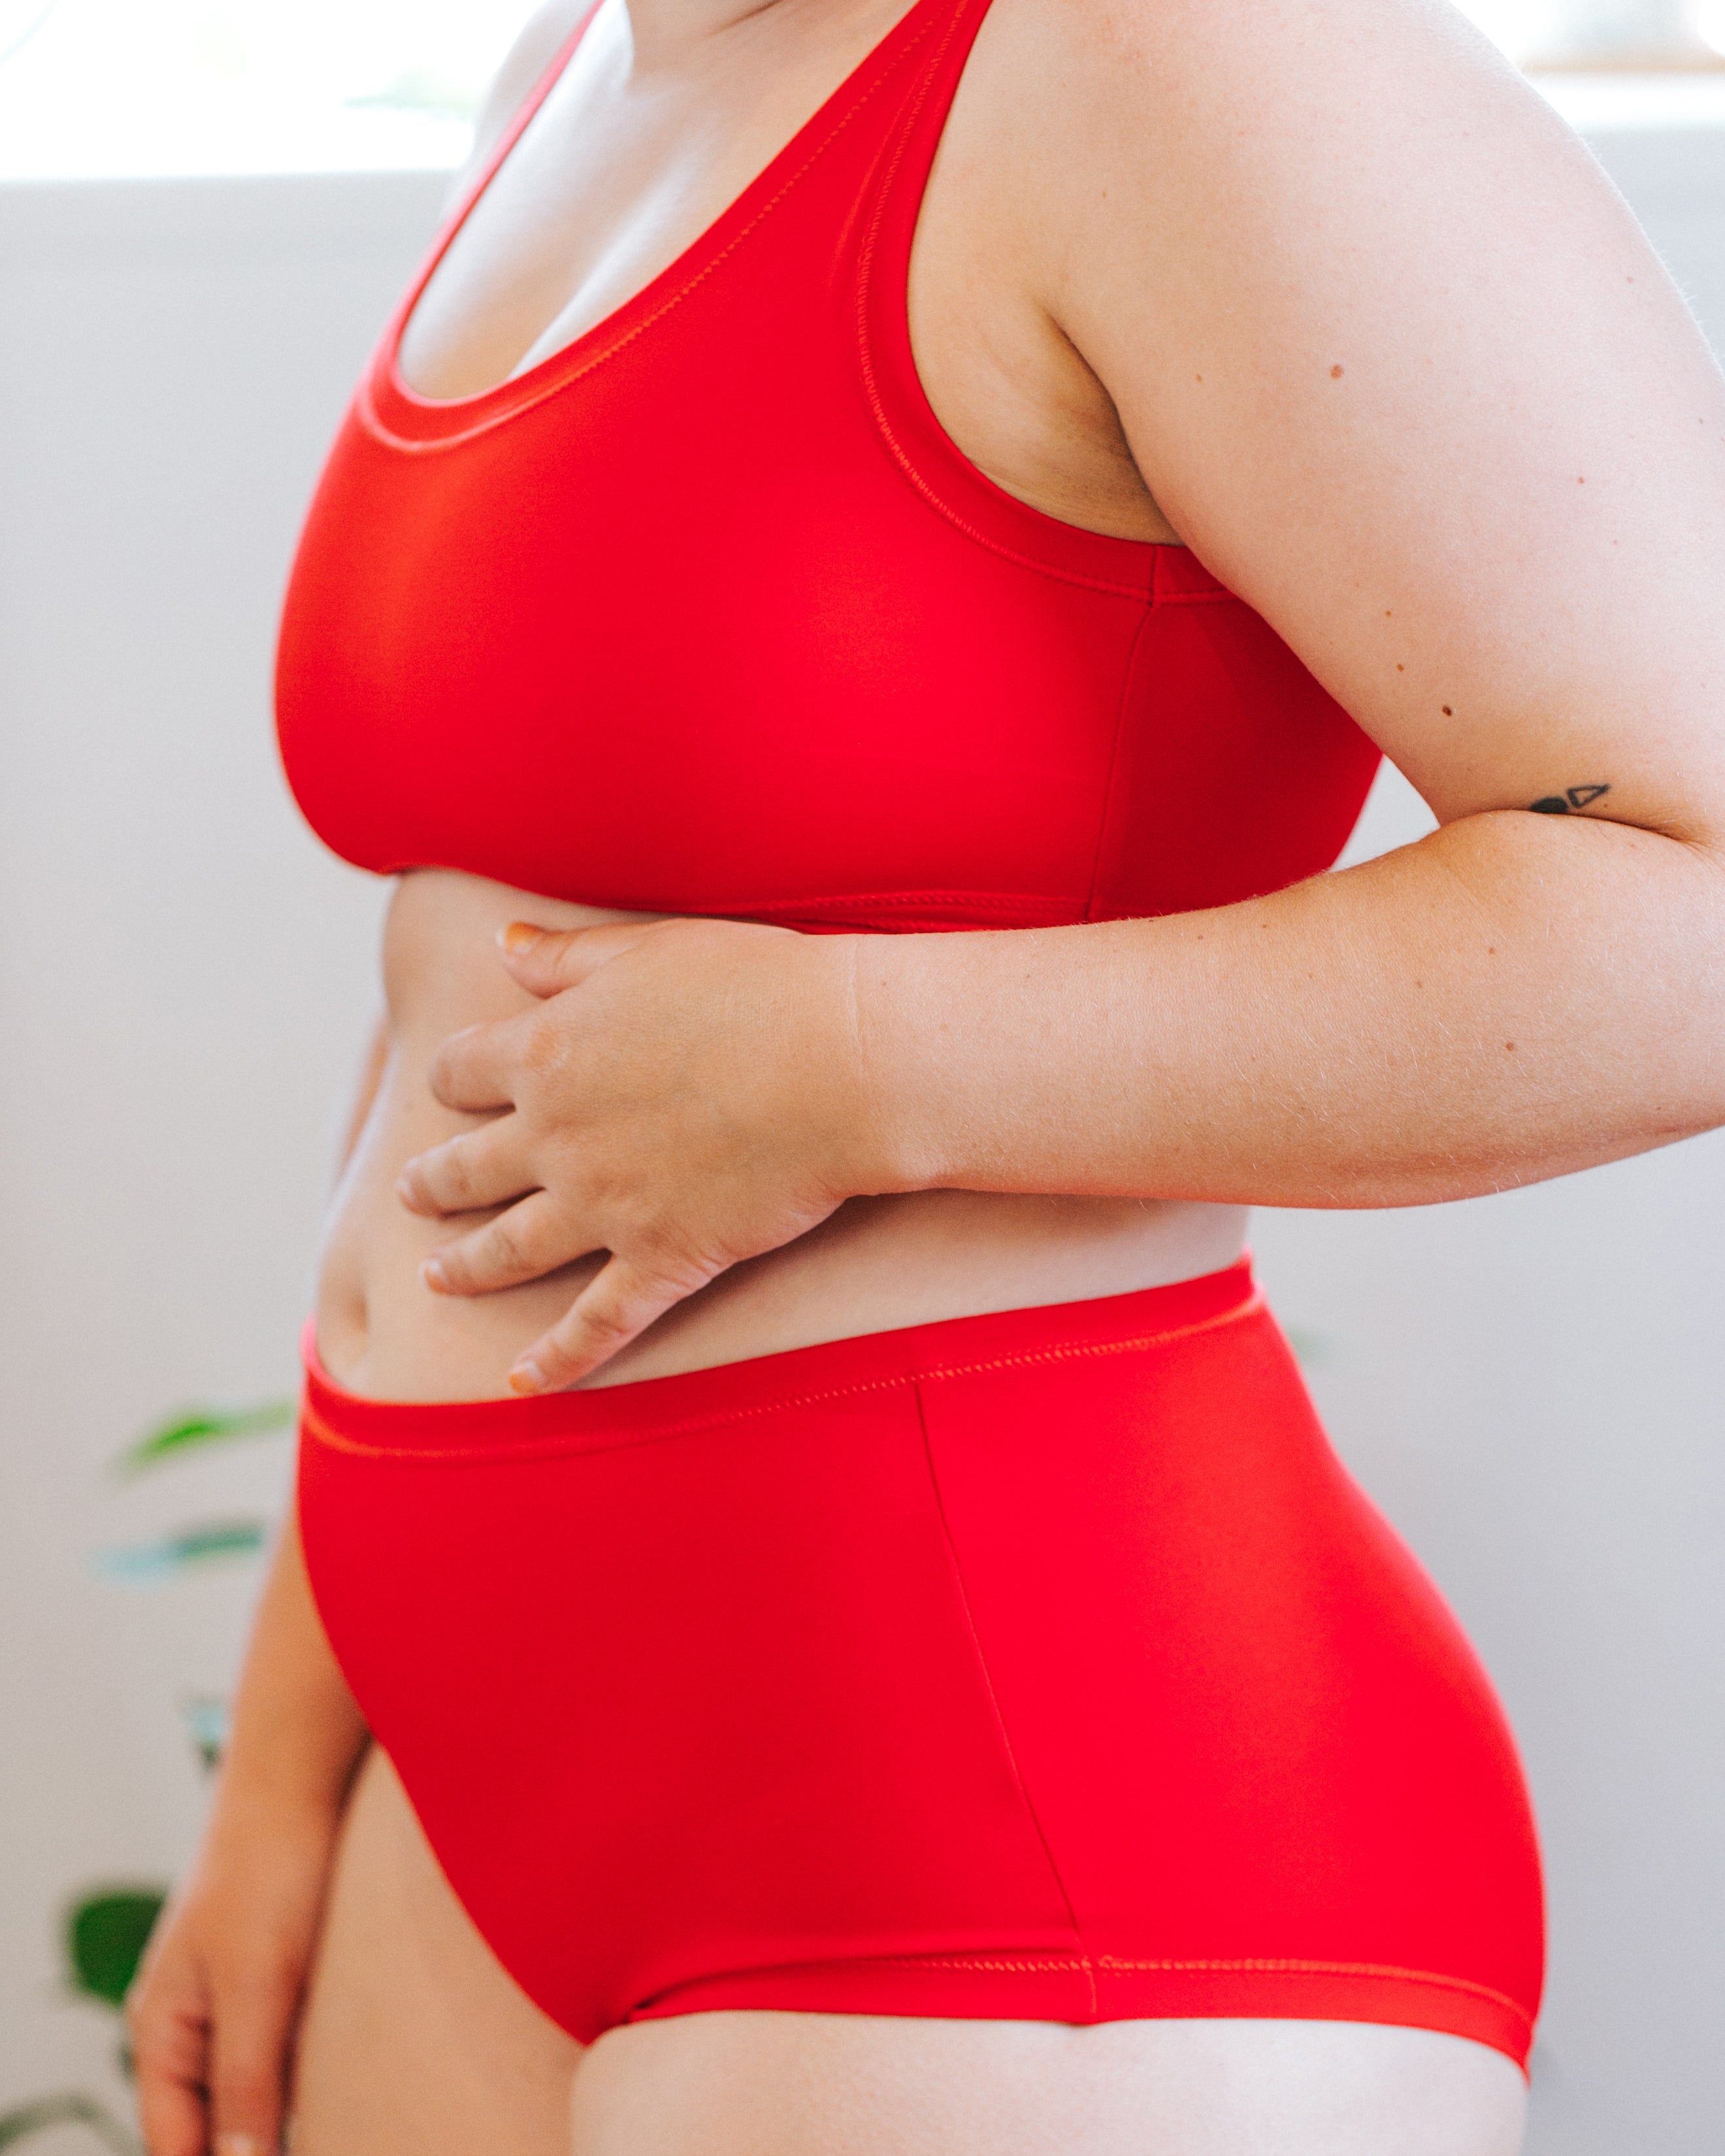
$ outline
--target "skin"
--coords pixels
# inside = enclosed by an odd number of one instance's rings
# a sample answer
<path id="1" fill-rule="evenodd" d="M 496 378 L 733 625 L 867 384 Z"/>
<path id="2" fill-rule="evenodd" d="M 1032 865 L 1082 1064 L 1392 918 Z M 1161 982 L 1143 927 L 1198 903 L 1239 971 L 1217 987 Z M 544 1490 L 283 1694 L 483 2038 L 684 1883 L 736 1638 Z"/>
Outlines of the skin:
<path id="1" fill-rule="evenodd" d="M 1581 149 L 1457 19 L 1420 0 L 995 0 L 953 108 L 919 226 L 910 287 L 913 344 L 932 403 L 961 449 L 1011 492 L 1076 524 L 1187 544 L 1272 624 L 1421 789 L 1442 828 L 1387 859 L 1248 904 L 1173 919 L 993 935 L 814 939 L 737 923 L 617 921 L 439 872 L 403 880 L 385 949 L 390 1015 L 372 1101 L 336 1205 L 319 1317 L 326 1362 L 355 1389 L 423 1399 L 619 1381 L 896 1322 L 1109 1291 L 1224 1263 L 1245 1203 L 1357 1207 L 1444 1201 L 1615 1159 L 1725 1122 L 1725 385 L 1647 246 Z M 583 2057 L 516 1995 L 449 1900 L 385 1761 L 369 1754 L 341 1821 L 363 1738 L 287 1540 L 266 1594 L 204 1855 L 151 1951 L 132 2013 L 151 2156 L 202 2156 L 211 2135 L 273 2143 L 296 2048 L 299 2156 L 427 2156 L 485 2146 L 586 2156 L 943 2150 L 1137 2156 L 1507 2156 L 1519 2142 L 1521 2082 L 1501 2056 L 1424 2031 L 1296 2023 L 1133 2023 L 1094 2030 L 776 2015 L 700 2015 L 614 2030 Z M 634 0 L 626 23 L 613 12 L 428 289 L 402 357 L 426 394 L 470 394 L 580 333 L 676 256 L 896 18 L 870 0 Z M 516 100 L 570 20 L 553 9 L 531 30 L 498 104 Z"/>

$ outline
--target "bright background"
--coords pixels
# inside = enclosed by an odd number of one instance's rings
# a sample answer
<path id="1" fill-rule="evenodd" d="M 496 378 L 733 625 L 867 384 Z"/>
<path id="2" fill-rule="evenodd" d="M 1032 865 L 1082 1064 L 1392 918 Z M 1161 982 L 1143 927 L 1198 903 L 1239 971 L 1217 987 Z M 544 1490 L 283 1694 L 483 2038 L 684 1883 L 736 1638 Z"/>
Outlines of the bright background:
<path id="1" fill-rule="evenodd" d="M 287 802 L 273 758 L 267 694 L 275 614 L 302 508 L 357 366 L 434 224 L 474 87 L 521 11 L 436 0 L 304 0 L 295 7 L 64 0 L 0 77 L 0 994 L 11 1051 L 0 1059 L 0 2109 L 64 2097 L 28 2156 L 121 2149 L 126 2100 L 100 1936 L 84 1931 L 81 1992 L 68 1984 L 64 1912 L 109 1891 L 155 1892 L 190 1851 L 265 1526 L 280 1506 L 288 1455 L 280 1432 L 182 1447 L 128 1476 L 112 1463 L 143 1432 L 285 1396 L 343 1097 L 372 1013 L 380 888 L 321 853 Z M 1527 1750 L 1550 1864 L 1553 1955 L 1549 2008 L 1536 2059 L 1533 2156 L 1718 2156 L 1725 2145 L 1725 1136 L 1506 1198 L 1404 1214 L 1260 1215 L 1257 1250 L 1340 1448 L 1455 1603 L 1504 1693 Z M 1725 108 L 1713 74 L 1552 76 L 1547 90 L 1584 123 L 1719 343 L 1725 346 Z M 1416 835 L 1430 819 L 1392 773 L 1369 804 L 1353 858 Z M 0 48 L 27 9 L 0 0 Z"/>
<path id="2" fill-rule="evenodd" d="M 460 161 L 469 118 L 491 73 L 531 7 L 528 0 L 0 0 L 0 177 L 148 175 L 445 167 Z M 1725 49 L 1725 0 L 1464 0 L 1464 10 L 1518 63 L 1705 62 Z M 1688 82 L 1655 87 L 1667 109 L 1725 114 L 1725 85 Z"/>

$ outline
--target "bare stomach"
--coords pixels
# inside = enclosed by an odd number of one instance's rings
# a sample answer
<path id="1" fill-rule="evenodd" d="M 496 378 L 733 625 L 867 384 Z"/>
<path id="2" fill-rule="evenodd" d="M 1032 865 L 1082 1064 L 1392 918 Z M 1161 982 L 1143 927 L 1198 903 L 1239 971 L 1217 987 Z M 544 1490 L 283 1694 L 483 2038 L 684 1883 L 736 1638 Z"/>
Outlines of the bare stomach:
<path id="1" fill-rule="evenodd" d="M 427 1083 L 432 1060 L 449 1034 L 531 1007 L 495 957 L 495 931 L 513 919 L 560 928 L 636 917 L 547 900 L 453 870 L 421 870 L 401 880 L 387 917 L 383 956 L 388 1054 L 375 1100 L 335 1198 L 321 1270 L 316 1308 L 321 1358 L 337 1383 L 373 1398 L 432 1401 L 508 1396 L 506 1373 L 516 1356 L 558 1317 L 603 1260 L 596 1256 L 531 1283 L 472 1299 L 434 1296 L 418 1270 L 432 1250 L 491 1216 L 480 1213 L 438 1223 L 408 1213 L 393 1188 L 407 1159 L 476 1122 L 437 1103 Z M 582 1383 L 600 1386 L 667 1375 L 839 1338 L 968 1315 L 1121 1293 L 1202 1275 L 1232 1263 L 1244 1245 L 1244 1209 L 1209 1204 L 935 1191 L 851 1200 L 809 1235 L 721 1275 Z"/>

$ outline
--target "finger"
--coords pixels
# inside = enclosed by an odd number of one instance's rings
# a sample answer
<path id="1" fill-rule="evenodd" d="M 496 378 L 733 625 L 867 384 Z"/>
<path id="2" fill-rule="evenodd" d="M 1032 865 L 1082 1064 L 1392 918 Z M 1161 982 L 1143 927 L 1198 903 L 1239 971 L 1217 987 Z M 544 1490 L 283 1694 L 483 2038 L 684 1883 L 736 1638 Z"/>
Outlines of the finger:
<path id="1" fill-rule="evenodd" d="M 517 1019 L 505 1019 L 473 1026 L 449 1036 L 440 1045 L 429 1069 L 429 1081 L 433 1095 L 447 1107 L 475 1114 L 493 1111 L 515 1105 L 511 1081 L 522 1063 Z"/>
<path id="2" fill-rule="evenodd" d="M 280 2147 L 290 2041 L 297 2002 L 296 1989 L 284 1979 L 253 1979 L 225 1993 L 214 2025 L 209 2097 L 213 2156 L 275 2156 Z"/>
<path id="3" fill-rule="evenodd" d="M 516 981 L 532 993 L 545 998 L 584 982 L 600 967 L 637 943 L 654 922 L 649 920 L 567 931 L 550 931 L 524 921 L 511 922 L 498 932 L 497 942 L 504 963 Z"/>
<path id="4" fill-rule="evenodd" d="M 451 1140 L 407 1162 L 397 1184 L 398 1195 L 409 1211 L 428 1216 L 463 1213 L 504 1204 L 526 1194 L 537 1187 L 526 1159 L 518 1116 L 508 1113 L 486 1127 Z"/>
<path id="5" fill-rule="evenodd" d="M 608 1360 L 676 1303 L 704 1286 L 724 1268 L 721 1263 L 644 1264 L 614 1255 L 558 1323 L 523 1353 L 508 1375 L 511 1389 L 520 1394 L 537 1393 L 566 1387 Z"/>
<path id="6" fill-rule="evenodd" d="M 165 2005 L 152 2000 L 139 2000 L 128 2005 L 127 2018 L 131 2035 L 140 2127 L 149 2156 L 206 2156 L 208 2127 L 205 2088 L 209 2028 L 203 2010 L 189 2002 Z"/>
<path id="7" fill-rule="evenodd" d="M 550 1195 L 541 1189 L 518 1202 L 487 1224 L 434 1253 L 420 1269 L 423 1281 L 434 1292 L 460 1296 L 484 1294 L 534 1280 L 589 1253 L 595 1246 L 572 1233 Z"/>

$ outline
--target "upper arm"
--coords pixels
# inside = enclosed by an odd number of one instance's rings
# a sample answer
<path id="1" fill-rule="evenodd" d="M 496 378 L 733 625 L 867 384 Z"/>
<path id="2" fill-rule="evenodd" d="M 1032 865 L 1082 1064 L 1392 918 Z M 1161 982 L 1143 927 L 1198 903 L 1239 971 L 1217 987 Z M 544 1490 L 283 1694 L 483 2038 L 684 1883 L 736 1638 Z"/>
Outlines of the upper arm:
<path id="1" fill-rule="evenodd" d="M 1586 150 L 1442 0 L 1077 0 L 1050 15 L 1073 148 L 1047 196 L 1059 236 L 1044 302 L 1110 390 L 1146 480 L 1174 524 L 1219 577 L 1261 612 L 1420 788 L 1441 819 L 1528 804 L 1572 786 L 1610 785 L 1597 811 L 1702 843 L 1725 840 L 1725 381 L 1640 229 Z"/>

